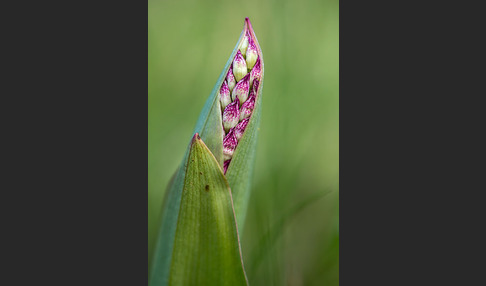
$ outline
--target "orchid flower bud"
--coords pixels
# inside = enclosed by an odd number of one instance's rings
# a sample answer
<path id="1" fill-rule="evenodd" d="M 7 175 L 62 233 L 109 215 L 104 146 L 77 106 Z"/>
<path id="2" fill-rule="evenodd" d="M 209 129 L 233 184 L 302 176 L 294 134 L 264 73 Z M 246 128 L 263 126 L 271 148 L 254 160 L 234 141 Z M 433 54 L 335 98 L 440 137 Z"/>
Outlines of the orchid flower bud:
<path id="1" fill-rule="evenodd" d="M 256 79 L 261 80 L 262 72 L 261 64 L 259 56 L 254 66 L 250 73 L 250 82 L 252 86 L 254 81 Z"/>
<path id="2" fill-rule="evenodd" d="M 227 81 L 224 81 L 220 89 L 220 98 L 221 108 L 224 112 L 225 107 L 229 104 L 231 103 L 231 99 L 230 92 L 229 88 L 226 82 Z"/>
<path id="3" fill-rule="evenodd" d="M 224 174 L 226 174 L 226 172 L 230 162 L 231 162 L 231 160 L 228 160 L 224 161 Z"/>
<path id="4" fill-rule="evenodd" d="M 241 104 L 246 101 L 248 97 L 249 89 L 250 85 L 249 84 L 250 74 L 248 74 L 240 80 L 236 85 L 232 93 L 232 98 L 234 101 L 237 97 L 240 101 Z"/>
<path id="5" fill-rule="evenodd" d="M 233 62 L 233 73 L 235 78 L 237 82 L 239 81 L 248 73 L 247 68 L 246 62 L 242 55 L 240 50 L 238 50 Z"/>
<path id="6" fill-rule="evenodd" d="M 233 128 L 235 136 L 237 139 L 239 141 L 243 135 L 244 132 L 249 122 L 249 119 L 251 118 L 246 118 L 239 123 Z"/>
<path id="7" fill-rule="evenodd" d="M 246 33 L 244 38 L 239 49 L 240 50 L 242 55 L 245 56 L 246 54 L 249 43 L 249 38 L 248 33 Z"/>
<path id="8" fill-rule="evenodd" d="M 232 157 L 238 143 L 237 139 L 235 136 L 233 129 L 231 129 L 229 133 L 224 137 L 223 142 L 223 154 L 224 160 L 230 160 Z"/>
<path id="9" fill-rule="evenodd" d="M 246 53 L 246 59 L 247 67 L 248 69 L 252 69 L 256 62 L 258 57 L 257 48 L 254 42 L 250 36 L 248 46 Z"/>
<path id="10" fill-rule="evenodd" d="M 232 64 L 227 74 L 226 80 L 230 91 L 232 91 L 234 88 L 236 84 L 236 81 L 233 72 Z"/>
<path id="11" fill-rule="evenodd" d="M 255 95 L 255 97 L 258 93 L 258 89 L 260 81 L 258 79 L 254 79 L 252 90 L 253 93 L 254 91 Z"/>
<path id="12" fill-rule="evenodd" d="M 231 103 L 227 105 L 223 112 L 222 121 L 225 131 L 226 132 L 230 131 L 229 130 L 237 125 L 239 121 L 239 101 L 237 97 L 236 100 Z"/>
<path id="13" fill-rule="evenodd" d="M 247 101 L 244 102 L 241 107 L 240 114 L 240 120 L 242 120 L 250 116 L 253 111 L 255 103 L 255 94 L 252 89 L 252 91 Z"/>

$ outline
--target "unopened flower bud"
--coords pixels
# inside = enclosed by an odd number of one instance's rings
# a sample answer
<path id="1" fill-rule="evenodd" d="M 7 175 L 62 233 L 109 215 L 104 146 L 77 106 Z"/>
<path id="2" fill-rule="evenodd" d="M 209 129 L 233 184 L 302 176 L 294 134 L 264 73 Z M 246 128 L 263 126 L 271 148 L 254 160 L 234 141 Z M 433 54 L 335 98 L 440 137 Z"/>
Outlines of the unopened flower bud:
<path id="1" fill-rule="evenodd" d="M 228 160 L 224 161 L 224 175 L 226 172 L 228 167 L 230 162 L 231 162 L 231 160 Z"/>
<path id="2" fill-rule="evenodd" d="M 224 81 L 220 89 L 220 97 L 221 109 L 224 110 L 227 105 L 231 103 L 231 99 L 230 92 L 229 88 L 226 82 L 227 81 Z"/>
<path id="3" fill-rule="evenodd" d="M 248 124 L 250 118 L 246 118 L 236 125 L 233 132 L 238 141 L 240 140 L 243 135 L 244 132 Z"/>
<path id="4" fill-rule="evenodd" d="M 238 143 L 232 128 L 232 130 L 224 137 L 223 142 L 223 152 L 224 160 L 230 160 L 232 157 L 235 149 Z"/>
<path id="5" fill-rule="evenodd" d="M 241 53 L 240 50 L 238 50 L 233 62 L 233 73 L 235 78 L 237 82 L 239 81 L 248 73 L 247 70 L 246 62 Z"/>
<path id="6" fill-rule="evenodd" d="M 262 71 L 261 64 L 259 56 L 253 68 L 250 73 L 250 84 L 251 82 L 252 86 L 255 79 L 261 80 Z"/>
<path id="7" fill-rule="evenodd" d="M 258 89 L 260 81 L 258 79 L 254 79 L 253 83 L 252 92 L 256 93 L 255 94 L 255 97 L 258 93 Z"/>
<path id="8" fill-rule="evenodd" d="M 242 120 L 250 116 L 254 108 L 255 102 L 255 94 L 252 89 L 252 91 L 247 101 L 242 104 L 240 112 L 240 120 Z"/>
<path id="9" fill-rule="evenodd" d="M 247 33 L 244 38 L 241 44 L 239 49 L 244 57 L 246 54 L 249 43 L 249 38 L 248 33 Z"/>
<path id="10" fill-rule="evenodd" d="M 232 98 L 234 101 L 237 97 L 240 101 L 242 103 L 246 101 L 248 97 L 249 89 L 250 85 L 249 84 L 250 75 L 248 74 L 240 80 L 236 85 L 232 93 Z"/>
<path id="11" fill-rule="evenodd" d="M 258 57 L 257 50 L 256 46 L 251 37 L 250 37 L 247 50 L 246 53 L 246 59 L 247 67 L 248 69 L 252 69 L 256 62 Z"/>
<path id="12" fill-rule="evenodd" d="M 233 66 L 231 65 L 226 78 L 227 83 L 230 91 L 232 91 L 234 88 L 236 84 L 236 81 L 233 72 Z"/>
<path id="13" fill-rule="evenodd" d="M 229 130 L 237 125 L 239 121 L 239 101 L 237 97 L 236 100 L 231 103 L 227 105 L 223 112 L 222 121 L 225 132 L 228 132 Z"/>

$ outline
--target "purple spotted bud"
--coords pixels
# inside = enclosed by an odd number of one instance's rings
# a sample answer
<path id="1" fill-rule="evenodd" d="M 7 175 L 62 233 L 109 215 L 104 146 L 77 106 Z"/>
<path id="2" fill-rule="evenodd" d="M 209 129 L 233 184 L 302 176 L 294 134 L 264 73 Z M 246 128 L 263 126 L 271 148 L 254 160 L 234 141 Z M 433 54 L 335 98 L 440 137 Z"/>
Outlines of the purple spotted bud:
<path id="1" fill-rule="evenodd" d="M 233 73 L 235 78 L 237 82 L 239 81 L 248 73 L 247 70 L 246 62 L 241 53 L 240 50 L 238 50 L 234 60 L 233 61 Z"/>
<path id="2" fill-rule="evenodd" d="M 226 79 L 230 92 L 231 91 L 233 90 L 236 84 L 236 82 L 235 78 L 233 74 L 233 69 L 232 64 L 228 72 Z"/>
<path id="3" fill-rule="evenodd" d="M 238 141 L 240 140 L 243 135 L 244 132 L 248 124 L 250 118 L 246 118 L 236 125 L 233 132 Z"/>
<path id="4" fill-rule="evenodd" d="M 240 80 L 236 85 L 232 93 L 232 98 L 234 101 L 237 97 L 240 101 L 242 103 L 246 101 L 248 97 L 249 89 L 250 85 L 249 84 L 250 75 L 248 74 Z"/>
<path id="5" fill-rule="evenodd" d="M 248 47 L 246 53 L 246 59 L 247 67 L 248 69 L 252 69 L 256 62 L 258 57 L 257 49 L 255 44 L 251 37 L 249 39 Z"/>
<path id="6" fill-rule="evenodd" d="M 231 162 L 231 160 L 228 160 L 224 161 L 224 175 L 226 172 L 228 167 L 230 162 Z"/>
<path id="7" fill-rule="evenodd" d="M 262 73 L 261 62 L 259 56 L 253 68 L 250 73 L 250 84 L 251 82 L 252 86 L 255 79 L 261 80 Z"/>
<path id="8" fill-rule="evenodd" d="M 248 31 L 245 35 L 245 36 L 239 48 L 239 49 L 244 57 L 246 54 L 249 43 L 249 40 Z"/>
<path id="9" fill-rule="evenodd" d="M 239 101 L 237 97 L 236 100 L 231 103 L 227 105 L 223 112 L 222 121 L 225 132 L 228 132 L 229 130 L 237 125 L 239 121 Z"/>
<path id="10" fill-rule="evenodd" d="M 230 160 L 232 157 L 235 149 L 238 143 L 237 139 L 234 133 L 233 129 L 231 129 L 229 133 L 224 137 L 223 142 L 223 152 L 224 160 Z"/>
<path id="11" fill-rule="evenodd" d="M 253 83 L 252 92 L 256 93 L 255 94 L 255 97 L 258 93 L 258 89 L 260 81 L 257 79 L 255 79 Z"/>
<path id="12" fill-rule="evenodd" d="M 244 102 L 241 107 L 240 114 L 240 120 L 242 120 L 249 117 L 251 114 L 254 108 L 255 102 L 255 94 L 252 89 L 252 91 L 247 101 Z"/>
<path id="13" fill-rule="evenodd" d="M 231 103 L 231 100 L 230 91 L 226 81 L 224 81 L 220 89 L 220 97 L 221 109 L 224 110 L 227 105 Z"/>

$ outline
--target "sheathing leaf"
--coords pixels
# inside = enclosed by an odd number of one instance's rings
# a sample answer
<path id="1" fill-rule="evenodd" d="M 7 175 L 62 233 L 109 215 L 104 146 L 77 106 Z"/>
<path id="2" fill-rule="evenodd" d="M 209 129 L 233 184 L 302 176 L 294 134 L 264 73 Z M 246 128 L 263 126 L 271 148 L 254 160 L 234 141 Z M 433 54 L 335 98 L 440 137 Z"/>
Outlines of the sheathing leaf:
<path id="1" fill-rule="evenodd" d="M 247 279 L 244 271 L 230 188 L 221 168 L 213 155 L 196 133 L 185 156 L 185 163 L 178 171 L 168 195 L 162 223 L 152 271 L 150 285 L 247 285 Z"/>
<path id="2" fill-rule="evenodd" d="M 247 285 L 242 260 L 230 189 L 228 184 L 215 158 L 201 140 L 195 139 L 192 144 L 183 192 L 175 239 L 170 276 L 169 285 Z"/>

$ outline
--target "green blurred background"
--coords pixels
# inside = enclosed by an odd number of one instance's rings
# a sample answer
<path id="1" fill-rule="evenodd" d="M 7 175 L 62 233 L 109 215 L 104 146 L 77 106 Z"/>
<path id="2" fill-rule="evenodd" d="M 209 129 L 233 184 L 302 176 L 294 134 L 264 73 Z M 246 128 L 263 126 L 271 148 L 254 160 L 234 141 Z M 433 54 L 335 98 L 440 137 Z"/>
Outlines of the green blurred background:
<path id="1" fill-rule="evenodd" d="M 245 228 L 241 239 L 243 256 L 250 285 L 338 285 L 339 237 L 338 195 L 339 137 L 339 0 L 303 1 L 208 1 L 185 0 L 174 1 L 148 0 L 148 213 L 149 259 L 155 242 L 163 196 L 169 180 L 181 161 L 200 112 L 240 35 L 245 17 L 249 17 L 263 52 L 265 67 L 262 114 L 253 186 Z"/>

